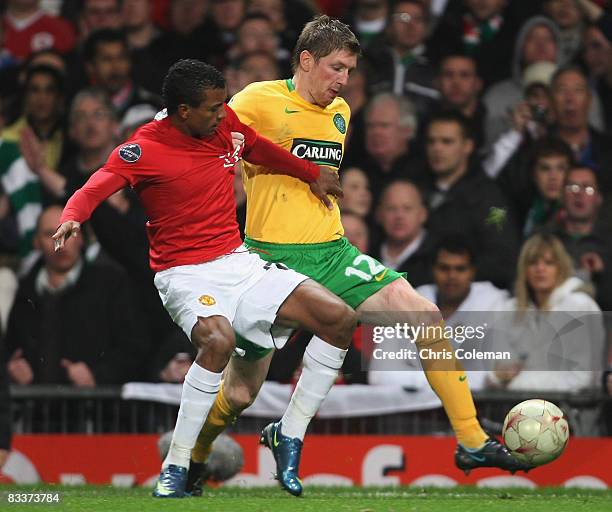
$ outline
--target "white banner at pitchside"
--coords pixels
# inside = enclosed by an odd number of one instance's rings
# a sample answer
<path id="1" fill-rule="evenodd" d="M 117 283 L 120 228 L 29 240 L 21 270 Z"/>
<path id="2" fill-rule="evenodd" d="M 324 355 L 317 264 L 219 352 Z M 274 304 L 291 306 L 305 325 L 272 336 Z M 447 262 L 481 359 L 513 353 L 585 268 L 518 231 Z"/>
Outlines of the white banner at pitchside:
<path id="1" fill-rule="evenodd" d="M 408 391 L 399 386 L 356 385 L 334 385 L 317 415 L 321 418 L 342 418 L 380 415 L 434 409 L 442 406 L 440 401 L 430 388 Z M 265 382 L 254 404 L 242 414 L 245 416 L 258 417 L 281 417 L 289 402 L 294 385 Z M 182 387 L 180 384 L 156 384 L 135 382 L 125 384 L 122 389 L 122 398 L 126 400 L 140 400 L 179 405 Z"/>

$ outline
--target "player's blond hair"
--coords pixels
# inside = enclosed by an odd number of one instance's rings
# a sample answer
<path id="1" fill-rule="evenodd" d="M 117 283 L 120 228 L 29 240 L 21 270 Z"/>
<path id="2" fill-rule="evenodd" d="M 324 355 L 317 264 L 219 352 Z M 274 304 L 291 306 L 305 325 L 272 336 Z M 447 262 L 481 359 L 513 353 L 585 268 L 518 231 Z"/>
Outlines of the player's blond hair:
<path id="1" fill-rule="evenodd" d="M 292 68 L 294 72 L 299 68 L 300 56 L 303 51 L 307 51 L 312 54 L 314 58 L 317 62 L 322 58 L 337 50 L 345 50 L 353 54 L 360 55 L 361 51 L 360 44 L 355 35 L 348 26 L 337 19 L 324 15 L 316 17 L 305 25 L 299 37 L 294 50 L 292 58 Z"/>

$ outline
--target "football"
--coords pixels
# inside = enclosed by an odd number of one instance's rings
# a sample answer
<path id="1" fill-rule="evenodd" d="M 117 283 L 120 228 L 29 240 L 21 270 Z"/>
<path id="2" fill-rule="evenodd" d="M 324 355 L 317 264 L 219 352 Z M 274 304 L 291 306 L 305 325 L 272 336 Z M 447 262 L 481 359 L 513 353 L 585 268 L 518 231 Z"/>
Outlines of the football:
<path id="1" fill-rule="evenodd" d="M 569 437 L 569 426 L 562 410 L 553 403 L 540 399 L 531 399 L 519 403 L 510 410 L 505 419 L 502 434 L 504 443 L 514 456 L 522 462 L 536 466 L 548 463 L 559 457 L 566 447 Z"/>

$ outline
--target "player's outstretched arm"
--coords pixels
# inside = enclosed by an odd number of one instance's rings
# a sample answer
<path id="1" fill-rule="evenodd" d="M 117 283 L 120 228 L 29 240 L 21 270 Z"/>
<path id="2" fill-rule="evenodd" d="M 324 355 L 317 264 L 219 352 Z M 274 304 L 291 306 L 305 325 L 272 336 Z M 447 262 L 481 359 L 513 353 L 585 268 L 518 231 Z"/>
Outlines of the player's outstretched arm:
<path id="1" fill-rule="evenodd" d="M 88 219 L 95 208 L 104 200 L 114 193 L 123 188 L 128 184 L 127 180 L 119 175 L 108 172 L 102 169 L 95 172 L 89 179 L 83 187 L 75 192 L 68 201 L 63 211 L 60 221 L 60 225 L 55 233 L 52 237 L 54 241 L 54 246 L 56 251 L 63 248 L 65 241 L 72 236 L 77 236 L 81 223 Z"/>

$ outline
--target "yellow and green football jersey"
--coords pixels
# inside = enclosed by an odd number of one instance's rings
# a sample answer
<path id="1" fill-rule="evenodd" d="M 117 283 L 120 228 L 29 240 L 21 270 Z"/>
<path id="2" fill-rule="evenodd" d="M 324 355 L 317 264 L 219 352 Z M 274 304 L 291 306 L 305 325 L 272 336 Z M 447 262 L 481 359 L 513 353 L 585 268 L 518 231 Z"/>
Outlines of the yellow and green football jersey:
<path id="1" fill-rule="evenodd" d="M 253 83 L 232 98 L 230 105 L 242 122 L 252 127 L 260 134 L 299 157 L 338 169 L 342 160 L 345 137 L 350 117 L 350 108 L 342 98 L 337 98 L 325 108 L 307 102 L 295 90 L 291 79 Z M 253 240 L 281 244 L 321 243 L 339 239 L 344 233 L 340 218 L 339 208 L 335 202 L 333 211 L 328 209 L 310 192 L 309 185 L 296 178 L 279 174 L 264 167 L 243 162 L 243 178 L 247 195 L 246 236 Z"/>

